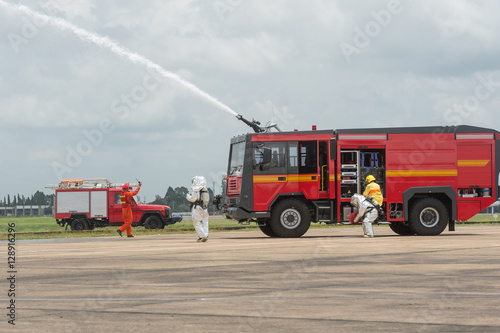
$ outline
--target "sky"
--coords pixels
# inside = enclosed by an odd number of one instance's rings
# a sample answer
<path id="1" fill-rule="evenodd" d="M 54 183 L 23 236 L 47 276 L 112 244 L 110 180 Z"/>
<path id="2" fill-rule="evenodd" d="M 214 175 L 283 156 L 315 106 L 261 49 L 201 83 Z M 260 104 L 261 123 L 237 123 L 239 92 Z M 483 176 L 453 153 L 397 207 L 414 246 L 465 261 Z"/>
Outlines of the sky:
<path id="1" fill-rule="evenodd" d="M 148 66 L 81 38 L 68 29 L 62 29 L 4 4 L 18 4 L 12 0 L 0 0 L 0 198 L 16 194 L 28 196 L 39 190 L 49 194 L 53 192 L 43 187 L 70 178 L 106 178 L 115 183 L 142 181 L 141 200 L 152 201 L 157 194 L 163 197 L 169 187 L 188 186 L 193 175 L 204 175 L 216 193 L 220 193 L 221 174 L 226 171 L 230 138 L 252 130 L 237 119 L 231 111 L 262 123 L 276 122 L 282 130 L 336 129 L 384 127 L 472 125 L 500 130 L 500 22 L 496 16 L 500 11 L 500 2 L 493 0 L 468 1 L 464 0 L 363 0 L 359 1 L 323 0 L 153 0 L 146 1 L 114 0 L 26 0 L 22 4 L 44 15 L 57 18 L 108 40 L 192 84 L 218 102 L 212 102 L 173 79 L 162 77 Z"/>

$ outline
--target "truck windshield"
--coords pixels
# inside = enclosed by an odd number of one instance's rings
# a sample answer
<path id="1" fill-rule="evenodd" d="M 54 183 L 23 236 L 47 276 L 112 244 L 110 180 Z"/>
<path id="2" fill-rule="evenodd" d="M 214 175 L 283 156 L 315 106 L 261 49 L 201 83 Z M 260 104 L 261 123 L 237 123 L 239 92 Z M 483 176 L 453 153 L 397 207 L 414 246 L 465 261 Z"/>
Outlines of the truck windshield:
<path id="1" fill-rule="evenodd" d="M 235 143 L 231 146 L 230 159 L 230 163 L 228 172 L 228 176 L 235 176 L 237 172 L 242 172 L 244 163 L 245 143 L 246 142 L 237 142 L 239 143 Z"/>

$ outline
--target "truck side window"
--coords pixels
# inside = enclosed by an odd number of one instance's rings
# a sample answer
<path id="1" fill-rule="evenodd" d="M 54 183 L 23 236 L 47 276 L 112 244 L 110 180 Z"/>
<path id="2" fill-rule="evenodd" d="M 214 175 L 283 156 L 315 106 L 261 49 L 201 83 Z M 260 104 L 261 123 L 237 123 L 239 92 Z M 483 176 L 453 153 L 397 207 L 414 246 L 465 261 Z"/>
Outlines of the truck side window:
<path id="1" fill-rule="evenodd" d="M 121 200 L 120 195 L 122 193 L 117 192 L 119 193 L 115 193 L 115 204 L 121 204 Z"/>
<path id="2" fill-rule="evenodd" d="M 300 156 L 299 163 L 299 174 L 313 173 L 318 173 L 317 158 L 317 141 L 304 141 L 299 143 L 299 152 Z"/>
<path id="3" fill-rule="evenodd" d="M 297 174 L 298 172 L 298 159 L 299 161 L 298 152 L 298 143 L 296 142 L 289 142 L 288 145 L 288 174 Z"/>
<path id="4" fill-rule="evenodd" d="M 286 174 L 286 142 L 267 142 L 265 143 L 258 143 L 254 144 L 253 153 L 253 162 L 254 174 Z M 269 168 L 260 168 L 263 162 L 264 150 L 268 150 L 271 154 L 271 159 Z"/>

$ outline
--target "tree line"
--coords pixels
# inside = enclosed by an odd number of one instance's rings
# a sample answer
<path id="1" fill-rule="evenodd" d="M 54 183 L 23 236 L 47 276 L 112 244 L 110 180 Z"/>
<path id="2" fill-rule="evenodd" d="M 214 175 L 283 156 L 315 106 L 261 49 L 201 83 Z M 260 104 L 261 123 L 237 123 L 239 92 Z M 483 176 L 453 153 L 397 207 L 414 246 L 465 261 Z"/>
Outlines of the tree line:
<path id="1" fill-rule="evenodd" d="M 190 203 L 186 200 L 186 195 L 189 191 L 185 186 L 173 188 L 170 186 L 164 196 L 156 195 L 154 201 L 150 202 L 150 204 L 166 205 L 170 207 L 173 212 L 186 212 L 190 211 Z M 215 208 L 212 203 L 214 195 L 212 190 L 209 187 L 208 190 L 210 197 L 210 202 L 208 208 L 208 212 L 214 212 Z"/>
<path id="2" fill-rule="evenodd" d="M 14 207 L 20 205 L 28 206 L 33 205 L 31 206 L 48 205 L 52 205 L 54 200 L 54 194 L 47 195 L 40 191 L 36 191 L 36 193 L 30 196 L 24 197 L 26 196 L 18 194 L 11 197 L 10 195 L 4 196 L 2 201 L 0 201 L 0 207 Z"/>

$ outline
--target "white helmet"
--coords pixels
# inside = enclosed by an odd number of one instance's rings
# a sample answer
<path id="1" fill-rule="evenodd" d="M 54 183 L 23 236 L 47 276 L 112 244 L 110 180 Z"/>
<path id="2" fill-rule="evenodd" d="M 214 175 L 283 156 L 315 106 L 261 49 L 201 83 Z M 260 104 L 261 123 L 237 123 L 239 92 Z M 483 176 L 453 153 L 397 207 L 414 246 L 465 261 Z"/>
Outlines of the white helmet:
<path id="1" fill-rule="evenodd" d="M 196 192 L 200 191 L 202 190 L 207 191 L 207 183 L 206 179 L 202 176 L 196 176 L 192 178 L 192 182 L 191 189 Z"/>

